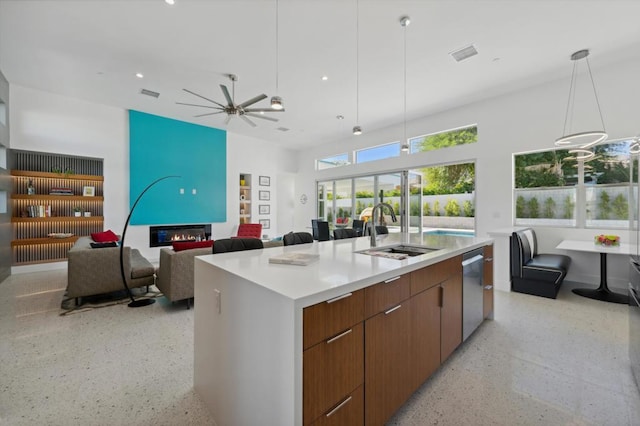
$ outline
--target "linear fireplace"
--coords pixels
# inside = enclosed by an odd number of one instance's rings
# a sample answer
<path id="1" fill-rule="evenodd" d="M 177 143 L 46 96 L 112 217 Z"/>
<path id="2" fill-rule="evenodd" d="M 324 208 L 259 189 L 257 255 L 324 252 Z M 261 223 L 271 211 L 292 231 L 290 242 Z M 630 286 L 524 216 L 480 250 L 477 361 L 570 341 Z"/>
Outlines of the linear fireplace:
<path id="1" fill-rule="evenodd" d="M 175 241 L 201 241 L 211 239 L 211 224 L 188 224 L 182 225 L 150 226 L 150 247 L 169 246 Z"/>

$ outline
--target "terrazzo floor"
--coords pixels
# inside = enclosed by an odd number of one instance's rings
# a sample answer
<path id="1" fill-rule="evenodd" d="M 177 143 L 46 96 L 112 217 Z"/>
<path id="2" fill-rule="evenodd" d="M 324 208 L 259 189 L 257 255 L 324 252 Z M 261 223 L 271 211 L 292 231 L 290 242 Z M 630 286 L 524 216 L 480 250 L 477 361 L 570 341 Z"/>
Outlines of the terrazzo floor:
<path id="1" fill-rule="evenodd" d="M 60 305 L 66 284 L 66 270 L 14 275 L 0 284 L 0 425 L 210 425 L 215 423 L 193 388 L 193 310 L 187 310 L 184 304 L 173 305 L 161 297 L 149 307 L 132 309 L 122 304 L 60 317 Z M 585 299 L 570 293 L 571 283 L 565 283 L 557 301 L 514 293 L 496 292 L 494 321 L 486 321 L 414 395 L 388 423 L 396 425 L 640 425 L 640 398 L 629 369 L 627 307 Z"/>

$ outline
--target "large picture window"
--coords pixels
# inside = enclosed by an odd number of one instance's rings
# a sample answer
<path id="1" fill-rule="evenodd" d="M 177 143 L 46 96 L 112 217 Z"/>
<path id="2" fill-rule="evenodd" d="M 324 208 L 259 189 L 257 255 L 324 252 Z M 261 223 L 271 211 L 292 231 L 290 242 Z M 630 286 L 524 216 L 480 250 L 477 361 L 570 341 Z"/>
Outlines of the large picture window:
<path id="1" fill-rule="evenodd" d="M 631 140 L 621 140 L 597 145 L 594 149 L 595 156 L 587 161 L 579 161 L 567 150 L 552 150 L 514 155 L 514 181 L 515 225 L 538 225 L 620 229 L 628 227 L 634 193 L 634 187 L 630 185 L 632 169 L 629 152 Z M 637 171 L 632 172 L 637 176 Z"/>

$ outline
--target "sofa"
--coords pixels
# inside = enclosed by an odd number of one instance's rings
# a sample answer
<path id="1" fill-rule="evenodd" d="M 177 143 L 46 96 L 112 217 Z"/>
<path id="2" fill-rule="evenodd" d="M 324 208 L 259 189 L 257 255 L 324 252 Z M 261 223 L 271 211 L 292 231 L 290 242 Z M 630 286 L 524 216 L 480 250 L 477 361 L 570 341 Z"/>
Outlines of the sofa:
<path id="1" fill-rule="evenodd" d="M 170 247 L 165 247 L 160 250 L 159 266 L 156 285 L 166 298 L 172 302 L 187 299 L 187 310 L 191 306 L 190 301 L 194 296 L 194 275 L 195 263 L 194 258 L 197 256 L 212 254 L 213 251 L 211 247 L 203 248 L 196 248 L 180 251 L 176 251 Z M 264 248 L 274 247 L 283 245 L 282 239 L 263 242 Z"/>
<path id="2" fill-rule="evenodd" d="M 124 289 L 120 266 L 120 247 L 91 248 L 91 244 L 93 241 L 91 237 L 79 237 L 68 253 L 68 271 L 66 297 L 71 298 L 76 298 L 76 303 L 81 304 L 79 298 L 118 291 Z M 123 265 L 129 288 L 143 287 L 153 285 L 155 281 L 155 267 L 135 249 L 124 246 L 123 251 Z"/>

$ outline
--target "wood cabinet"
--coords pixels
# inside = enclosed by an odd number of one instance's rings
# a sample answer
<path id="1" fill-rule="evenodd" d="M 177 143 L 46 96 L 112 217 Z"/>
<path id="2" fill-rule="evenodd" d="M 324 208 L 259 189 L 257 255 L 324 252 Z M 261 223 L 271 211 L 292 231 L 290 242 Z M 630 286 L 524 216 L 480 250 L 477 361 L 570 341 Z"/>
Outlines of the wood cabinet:
<path id="1" fill-rule="evenodd" d="M 442 364 L 462 342 L 462 270 L 442 283 L 441 284 L 442 291 L 441 308 L 441 352 L 440 361 Z M 461 261 L 457 264 L 461 265 Z"/>
<path id="2" fill-rule="evenodd" d="M 441 295 L 442 289 L 439 285 L 421 292 L 411 298 L 411 332 L 412 340 L 411 351 L 412 389 L 416 389 L 435 372 L 440 365 L 441 311 Z"/>
<path id="3" fill-rule="evenodd" d="M 418 270 L 411 273 L 411 303 L 412 317 L 411 328 L 412 350 L 411 362 L 413 373 L 412 377 L 414 389 L 421 385 L 459 345 L 462 341 L 462 280 L 461 257 L 457 256 Z"/>
<path id="4" fill-rule="evenodd" d="M 13 265 L 19 265 L 57 261 L 66 259 L 67 253 L 78 237 L 102 231 L 104 226 L 103 209 L 103 192 L 102 159 L 68 156 L 46 153 L 13 150 L 10 155 L 12 168 L 10 173 L 13 181 L 13 189 L 10 197 L 13 233 L 12 245 Z M 67 238 L 57 238 L 69 234 Z M 74 215 L 76 211 L 80 212 L 79 216 Z"/>
<path id="5" fill-rule="evenodd" d="M 462 342 L 462 276 L 461 255 L 438 263 L 335 298 L 303 309 L 303 424 L 324 425 L 383 425 L 406 401 L 414 391 L 428 379 Z"/>
<path id="6" fill-rule="evenodd" d="M 409 364 L 410 350 L 410 304 L 408 298 L 394 306 L 373 316 L 365 321 L 365 425 L 383 425 L 406 400 L 412 392 Z"/>
<path id="7" fill-rule="evenodd" d="M 494 266 L 493 257 L 493 245 L 488 245 L 484 247 L 484 262 L 485 260 L 483 271 L 483 315 L 484 319 L 493 317 L 494 305 L 494 295 L 493 264 Z"/>
<path id="8" fill-rule="evenodd" d="M 364 290 L 348 293 L 321 303 L 303 309 L 303 424 L 362 424 L 363 412 L 364 354 L 364 328 L 363 324 L 364 298 Z M 352 419 L 360 419 L 359 423 L 342 423 Z"/>

